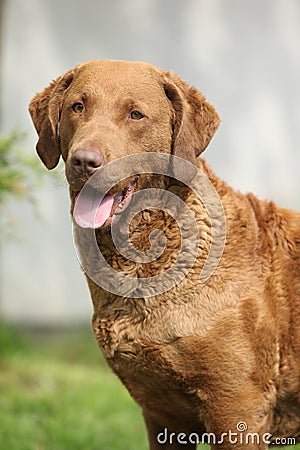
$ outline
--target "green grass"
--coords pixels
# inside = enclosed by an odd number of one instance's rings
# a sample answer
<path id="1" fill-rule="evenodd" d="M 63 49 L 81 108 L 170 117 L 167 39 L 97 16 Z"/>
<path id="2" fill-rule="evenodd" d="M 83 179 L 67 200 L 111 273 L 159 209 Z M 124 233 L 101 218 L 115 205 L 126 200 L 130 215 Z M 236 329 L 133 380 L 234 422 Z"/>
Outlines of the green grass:
<path id="1" fill-rule="evenodd" d="M 103 360 L 89 329 L 85 332 L 71 332 L 46 338 L 40 335 L 20 338 L 3 326 L 0 331 L 0 447 L 4 450 L 138 450 L 147 449 L 146 435 L 140 410 L 116 377 L 110 371 Z"/>
<path id="2" fill-rule="evenodd" d="M 71 331 L 49 335 L 26 333 L 18 333 L 0 323 L 0 449 L 7 450 L 148 450 L 145 428 L 142 419 L 140 408 L 136 405 L 120 382 L 106 365 L 88 327 L 83 331 Z M 300 449 L 299 445 L 288 448 Z M 209 446 L 198 446 L 203 449 Z"/>

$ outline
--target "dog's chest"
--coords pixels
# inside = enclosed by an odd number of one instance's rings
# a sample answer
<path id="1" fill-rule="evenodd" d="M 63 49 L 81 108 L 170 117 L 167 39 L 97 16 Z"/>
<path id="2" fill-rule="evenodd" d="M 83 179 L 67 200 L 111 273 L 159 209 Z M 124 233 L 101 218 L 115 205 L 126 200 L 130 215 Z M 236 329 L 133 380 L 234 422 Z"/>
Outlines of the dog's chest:
<path id="1" fill-rule="evenodd" d="M 143 359 L 148 349 L 153 347 L 170 341 L 174 332 L 170 326 L 164 328 L 162 325 L 162 314 L 156 316 L 151 314 L 151 318 L 146 318 L 144 314 L 130 308 L 112 308 L 108 307 L 101 310 L 94 314 L 92 324 L 94 333 L 98 343 L 103 352 L 106 359 L 110 360 L 116 358 L 121 355 L 125 362 L 131 360 L 135 361 Z"/>
<path id="2" fill-rule="evenodd" d="M 144 302 L 140 299 L 126 300 L 118 297 L 107 300 L 96 307 L 92 323 L 93 331 L 100 347 L 108 360 L 119 354 L 125 355 L 125 359 L 139 360 L 143 361 L 146 353 L 170 344 L 180 338 L 204 334 L 212 326 L 213 316 L 198 308 L 196 303 L 192 301 L 194 293 L 191 288 L 189 292 L 180 291 L 180 300 L 174 301 L 175 294 L 169 299 L 158 300 L 155 307 L 150 303 Z"/>
<path id="3" fill-rule="evenodd" d="M 172 343 L 161 343 L 147 340 L 141 323 L 136 322 L 135 327 L 132 328 L 132 323 L 126 329 L 126 323 L 111 322 L 98 318 L 94 318 L 93 323 L 94 332 L 98 342 L 111 368 L 118 376 L 136 401 L 144 408 L 156 414 L 162 414 L 170 419 L 169 427 L 173 427 L 175 418 L 173 418 L 174 405 L 181 410 L 181 424 L 186 423 L 187 430 L 191 424 L 199 427 L 199 422 L 193 423 L 195 419 L 194 414 L 195 403 L 202 403 L 198 392 L 193 392 L 190 387 L 185 381 L 177 367 L 172 364 L 165 355 L 171 349 Z"/>

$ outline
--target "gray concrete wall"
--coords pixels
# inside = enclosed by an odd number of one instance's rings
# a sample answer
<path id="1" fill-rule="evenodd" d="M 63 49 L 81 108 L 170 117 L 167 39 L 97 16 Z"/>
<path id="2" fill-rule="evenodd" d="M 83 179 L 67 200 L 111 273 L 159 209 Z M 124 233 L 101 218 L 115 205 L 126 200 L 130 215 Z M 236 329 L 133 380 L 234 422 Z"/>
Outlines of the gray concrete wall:
<path id="1" fill-rule="evenodd" d="M 66 0 L 8 0 L 5 8 L 1 98 L 2 130 L 20 127 L 28 132 L 27 148 L 34 153 L 36 137 L 27 112 L 27 105 L 32 96 L 48 84 L 51 80 L 77 63 L 92 59 L 122 59 L 147 61 L 167 70 L 171 69 L 202 91 L 216 107 L 223 119 L 222 126 L 204 155 L 217 174 L 241 191 L 252 191 L 261 197 L 271 198 L 288 207 L 300 209 L 299 147 L 300 137 L 300 3 L 296 0 L 97 0 L 76 1 Z M 10 320 L 40 324 L 53 324 L 88 320 L 91 313 L 91 301 L 73 247 L 67 188 L 62 176 L 58 186 L 51 183 L 37 193 L 43 220 L 38 220 L 27 204 L 13 204 L 14 215 L 20 226 L 15 240 L 2 242 L 1 263 L 1 313 Z"/>

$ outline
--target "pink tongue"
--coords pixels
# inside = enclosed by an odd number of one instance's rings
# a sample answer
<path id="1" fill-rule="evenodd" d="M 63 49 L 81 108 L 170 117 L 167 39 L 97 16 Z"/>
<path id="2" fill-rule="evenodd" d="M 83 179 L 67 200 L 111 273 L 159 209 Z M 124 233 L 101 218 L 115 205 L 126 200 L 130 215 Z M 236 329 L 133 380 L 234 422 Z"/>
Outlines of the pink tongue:
<path id="1" fill-rule="evenodd" d="M 92 193 L 86 193 L 84 192 L 80 193 L 76 200 L 73 215 L 76 222 L 80 227 L 85 228 L 90 228 L 95 229 L 101 227 L 106 221 L 109 217 L 111 213 L 112 208 L 114 201 L 114 196 L 110 195 L 105 196 L 99 205 L 99 197 L 95 191 Z"/>

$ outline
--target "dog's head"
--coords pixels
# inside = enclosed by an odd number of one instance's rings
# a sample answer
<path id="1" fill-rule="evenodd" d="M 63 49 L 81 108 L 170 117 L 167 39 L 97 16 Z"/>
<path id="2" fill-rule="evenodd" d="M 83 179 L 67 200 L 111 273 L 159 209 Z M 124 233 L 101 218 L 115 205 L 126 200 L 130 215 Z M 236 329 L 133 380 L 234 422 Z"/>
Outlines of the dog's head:
<path id="1" fill-rule="evenodd" d="M 29 110 L 39 137 L 37 149 L 40 158 L 48 169 L 53 169 L 58 163 L 61 155 L 66 165 L 66 176 L 69 183 L 72 197 L 76 196 L 90 176 L 101 170 L 104 165 L 123 156 L 145 152 L 161 152 L 176 155 L 196 165 L 196 159 L 208 145 L 218 127 L 220 119 L 216 111 L 199 92 L 171 72 L 165 72 L 145 63 L 118 61 L 92 61 L 75 67 L 54 81 L 31 101 Z M 137 187 L 141 180 L 131 179 L 123 182 L 106 200 L 105 215 L 111 215 Z"/>

